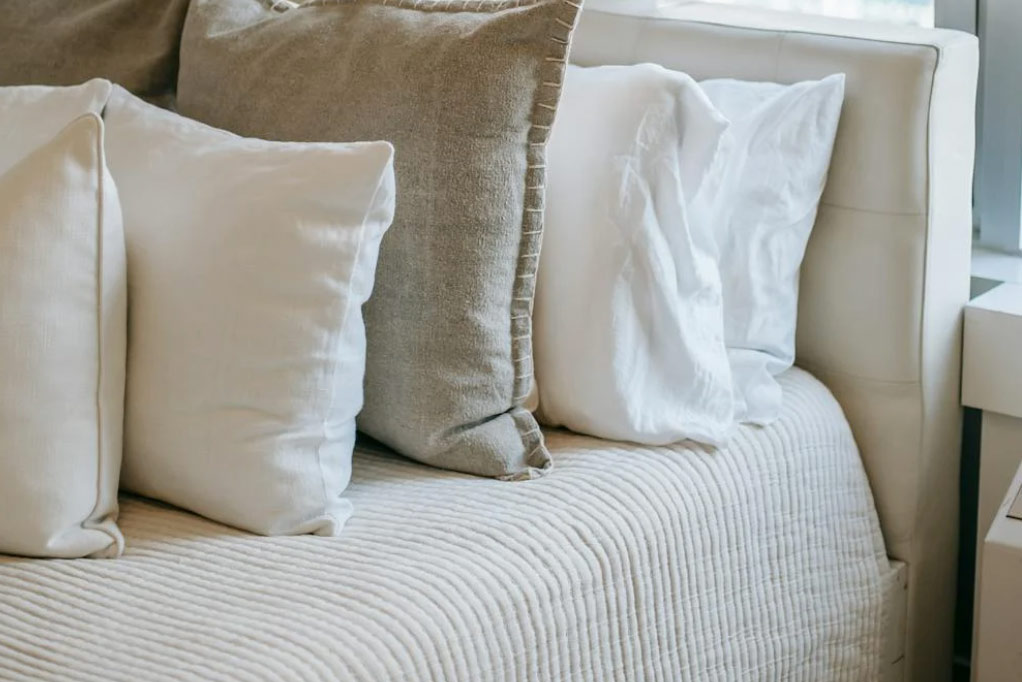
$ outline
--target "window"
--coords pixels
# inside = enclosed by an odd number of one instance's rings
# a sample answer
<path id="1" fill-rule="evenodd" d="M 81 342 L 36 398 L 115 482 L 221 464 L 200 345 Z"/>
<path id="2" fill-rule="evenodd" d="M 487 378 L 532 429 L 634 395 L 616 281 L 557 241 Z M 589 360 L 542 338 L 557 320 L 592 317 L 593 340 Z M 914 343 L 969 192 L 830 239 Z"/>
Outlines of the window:
<path id="1" fill-rule="evenodd" d="M 1022 253 L 1022 106 L 1022 44 L 1018 37 L 1022 32 L 1022 3 L 1017 0 L 979 0 L 978 25 L 982 51 L 981 97 L 979 117 L 980 137 L 977 173 L 976 200 L 979 244 L 1000 251 L 1017 254 Z"/>
<path id="2" fill-rule="evenodd" d="M 925 26 L 933 26 L 935 21 L 934 0 L 711 0 L 718 3 L 751 5 L 780 10 L 805 12 L 838 17 L 887 21 Z"/>

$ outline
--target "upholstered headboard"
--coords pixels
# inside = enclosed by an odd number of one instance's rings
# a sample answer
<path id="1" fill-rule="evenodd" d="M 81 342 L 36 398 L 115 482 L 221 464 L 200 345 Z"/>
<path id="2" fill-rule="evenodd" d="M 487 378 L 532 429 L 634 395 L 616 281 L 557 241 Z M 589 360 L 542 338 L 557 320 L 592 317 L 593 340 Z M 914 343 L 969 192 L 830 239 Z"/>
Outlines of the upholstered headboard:
<path id="1" fill-rule="evenodd" d="M 837 20 L 689 2 L 641 18 L 587 10 L 577 32 L 572 61 L 581 65 L 655 62 L 701 79 L 725 77 L 790 83 L 840 72 L 847 74 L 847 96 L 827 187 L 802 271 L 797 362 L 825 382 L 841 403 L 852 426 L 874 493 L 889 555 L 908 564 L 909 597 L 905 668 L 907 679 L 933 681 L 950 679 L 958 525 L 960 322 L 969 287 L 975 89 L 978 66 L 977 39 L 962 33 Z"/>

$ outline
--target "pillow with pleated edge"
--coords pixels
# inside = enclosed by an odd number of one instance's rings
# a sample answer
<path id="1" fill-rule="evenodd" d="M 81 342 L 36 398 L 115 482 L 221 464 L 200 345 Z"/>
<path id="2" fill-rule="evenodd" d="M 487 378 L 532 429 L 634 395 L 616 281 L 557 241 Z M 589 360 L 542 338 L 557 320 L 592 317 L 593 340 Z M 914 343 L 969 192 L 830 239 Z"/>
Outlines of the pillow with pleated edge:
<path id="1" fill-rule="evenodd" d="M 0 498 L 5 512 L 0 516 L 0 552 L 27 556 L 63 558 L 118 556 L 125 543 L 116 523 L 118 479 L 120 469 L 126 337 L 126 276 L 123 231 L 117 193 L 104 160 L 104 125 L 96 113 L 85 113 L 0 175 L 0 377 Z M 39 129 L 57 120 L 43 116 L 25 135 L 34 138 Z"/>
<path id="2" fill-rule="evenodd" d="M 764 426 L 778 419 L 784 394 L 775 377 L 794 366 L 800 269 L 824 191 L 844 98 L 845 75 L 836 74 L 817 81 L 806 81 L 790 85 L 722 79 L 700 83 L 710 100 L 731 122 L 710 177 L 691 205 L 692 221 L 712 226 L 718 247 L 725 313 L 725 338 L 733 374 L 736 420 Z"/>
<path id="3" fill-rule="evenodd" d="M 360 430 L 402 454 L 428 464 L 473 474 L 515 480 L 540 476 L 553 465 L 534 416 L 523 406 L 532 386 L 531 311 L 542 230 L 546 140 L 556 112 L 562 78 L 580 5 L 576 0 L 485 0 L 429 0 L 337 2 L 313 1 L 291 7 L 265 0 L 194 0 L 189 11 L 182 40 L 177 102 L 181 113 L 243 135 L 280 140 L 388 139 L 395 145 L 398 192 L 396 219 L 382 246 L 375 293 L 365 312 L 369 346 L 366 380 L 366 405 L 358 420 Z"/>
<path id="4" fill-rule="evenodd" d="M 568 67 L 559 113 L 550 141 L 545 231 L 534 318 L 540 422 L 604 438 L 658 445 L 689 439 L 716 446 L 725 444 L 733 427 L 731 376 L 724 344 L 721 284 L 711 226 L 689 221 L 685 207 L 709 174 L 728 123 L 691 77 L 651 64 L 628 66 Z"/>
<path id="5" fill-rule="evenodd" d="M 392 220 L 394 206 L 393 147 L 384 141 L 343 144 L 281 143 L 239 137 L 152 106 L 116 86 L 105 111 L 109 165 L 122 193 L 128 257 L 130 306 L 123 487 L 239 528 L 266 535 L 339 534 L 353 510 L 342 494 L 350 481 L 356 414 L 362 406 L 366 343 L 361 308 L 371 293 L 380 240 Z"/>

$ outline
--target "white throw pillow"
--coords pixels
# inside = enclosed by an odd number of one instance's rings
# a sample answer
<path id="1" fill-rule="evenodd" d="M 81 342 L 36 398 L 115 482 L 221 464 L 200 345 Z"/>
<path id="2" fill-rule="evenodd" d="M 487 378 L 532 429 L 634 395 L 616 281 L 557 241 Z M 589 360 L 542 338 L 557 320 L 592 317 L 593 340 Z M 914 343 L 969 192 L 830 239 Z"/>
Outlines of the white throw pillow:
<path id="1" fill-rule="evenodd" d="M 108 80 L 94 79 L 80 85 L 67 87 L 29 86 L 0 87 L 0 173 L 4 172 L 27 155 L 49 141 L 73 120 L 88 112 L 100 114 L 109 97 L 112 85 Z"/>
<path id="2" fill-rule="evenodd" d="M 725 311 L 725 336 L 735 382 L 736 419 L 766 425 L 778 417 L 783 395 L 775 377 L 794 364 L 799 272 L 825 184 L 844 96 L 844 75 L 789 86 L 715 79 L 701 84 L 712 103 L 732 122 L 711 176 L 693 203 L 691 215 L 695 223 L 714 225 L 719 252 Z"/>
<path id="3" fill-rule="evenodd" d="M 361 309 L 371 292 L 380 240 L 394 217 L 393 147 L 384 142 L 341 144 L 283 143 L 241 138 L 149 105 L 117 87 L 106 108 L 109 163 L 122 195 L 129 264 L 129 341 L 123 484 L 127 489 L 189 509 L 214 520 L 262 534 L 337 534 L 353 511 L 341 494 L 349 483 L 356 417 L 361 406 L 366 344 Z"/>
<path id="4" fill-rule="evenodd" d="M 605 438 L 660 444 L 689 439 L 717 445 L 725 442 L 732 428 L 731 378 L 724 344 L 721 289 L 711 225 L 691 223 L 686 214 L 686 200 L 698 191 L 711 166 L 726 124 L 691 77 L 651 65 L 568 68 L 558 115 L 549 145 L 546 220 L 534 314 L 534 344 L 541 420 Z"/>
<path id="5" fill-rule="evenodd" d="M 124 541 L 116 525 L 118 473 L 120 468 L 126 337 L 126 288 L 124 242 L 117 193 L 104 161 L 102 120 L 90 113 L 75 119 L 53 138 L 0 175 L 0 503 L 0 552 L 45 557 L 118 556 Z M 38 130 L 26 125 L 26 135 L 35 138 Z M 3 147 L 5 160 L 11 150 Z"/>

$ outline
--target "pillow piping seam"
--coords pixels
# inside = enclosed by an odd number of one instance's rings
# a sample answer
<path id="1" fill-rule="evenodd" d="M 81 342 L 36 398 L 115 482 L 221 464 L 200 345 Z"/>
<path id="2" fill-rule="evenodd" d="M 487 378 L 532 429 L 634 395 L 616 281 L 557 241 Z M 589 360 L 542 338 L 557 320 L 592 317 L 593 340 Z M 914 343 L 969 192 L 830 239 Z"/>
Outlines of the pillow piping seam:
<path id="1" fill-rule="evenodd" d="M 95 394 L 97 426 L 97 456 L 95 498 L 94 506 L 79 526 L 84 530 L 95 530 L 110 536 L 111 543 L 93 554 L 100 555 L 109 552 L 111 545 L 120 549 L 118 538 L 105 530 L 95 517 L 103 501 L 104 445 L 107 436 L 104 426 L 103 392 L 105 385 L 105 342 L 103 312 L 104 282 L 104 269 L 103 256 L 105 244 L 105 227 L 107 219 L 106 202 L 106 181 L 105 134 L 104 125 L 99 115 L 94 113 L 84 115 L 93 118 L 98 131 L 95 137 L 95 170 L 97 185 L 96 283 L 97 356 L 97 377 Z"/>

